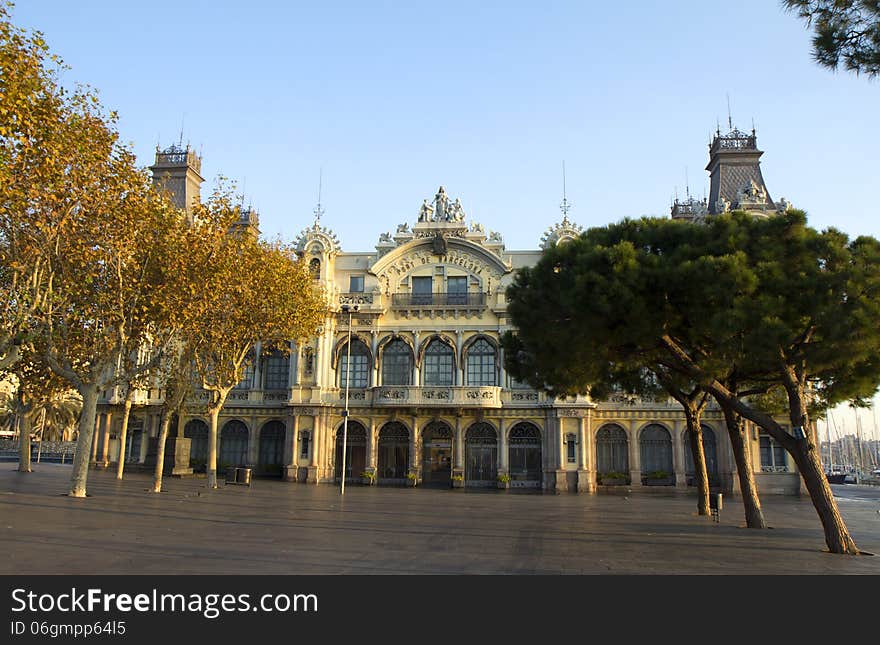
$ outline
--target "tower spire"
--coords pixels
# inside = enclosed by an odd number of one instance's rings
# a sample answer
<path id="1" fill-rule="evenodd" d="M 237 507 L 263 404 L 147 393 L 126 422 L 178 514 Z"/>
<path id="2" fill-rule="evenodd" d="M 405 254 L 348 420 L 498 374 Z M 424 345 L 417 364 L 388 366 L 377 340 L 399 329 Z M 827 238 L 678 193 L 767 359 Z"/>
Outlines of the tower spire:
<path id="1" fill-rule="evenodd" d="M 321 205 L 322 183 L 322 167 L 319 170 L 319 184 L 317 204 L 313 211 L 315 218 L 314 227 L 317 229 L 319 226 L 321 217 L 325 212 Z"/>
<path id="2" fill-rule="evenodd" d="M 727 95 L 727 102 L 728 118 L 729 130 L 733 129 L 731 112 L 730 105 L 729 92 Z"/>
<path id="3" fill-rule="evenodd" d="M 566 188 L 566 179 L 565 164 L 564 159 L 562 163 L 563 187 L 563 199 L 560 205 L 560 209 L 563 214 L 563 223 L 566 223 L 568 220 L 567 216 L 570 209 L 572 205 L 567 199 Z"/>

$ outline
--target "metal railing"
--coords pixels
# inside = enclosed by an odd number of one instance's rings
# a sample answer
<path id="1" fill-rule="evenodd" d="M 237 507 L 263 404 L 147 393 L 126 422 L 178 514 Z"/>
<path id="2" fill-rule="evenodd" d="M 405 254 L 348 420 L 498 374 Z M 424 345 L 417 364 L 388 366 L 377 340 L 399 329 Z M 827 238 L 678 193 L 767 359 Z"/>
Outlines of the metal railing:
<path id="1" fill-rule="evenodd" d="M 437 293 L 414 293 L 392 294 L 392 307 L 409 307 L 413 306 L 438 307 L 480 307 L 486 305 L 486 293 L 453 293 L 439 292 Z"/>

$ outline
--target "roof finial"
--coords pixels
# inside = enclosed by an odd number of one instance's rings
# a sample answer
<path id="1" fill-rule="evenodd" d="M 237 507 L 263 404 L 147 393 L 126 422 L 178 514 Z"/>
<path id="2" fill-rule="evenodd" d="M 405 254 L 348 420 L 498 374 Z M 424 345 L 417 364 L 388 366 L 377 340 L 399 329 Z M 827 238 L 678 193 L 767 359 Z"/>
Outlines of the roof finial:
<path id="1" fill-rule="evenodd" d="M 319 170 L 319 184 L 318 197 L 317 204 L 313 212 L 315 216 L 315 221 L 314 226 L 316 229 L 319 227 L 320 219 L 324 212 L 321 205 L 322 181 L 322 167 Z"/>
<path id="2" fill-rule="evenodd" d="M 685 166 L 686 191 L 686 197 L 689 201 L 690 197 L 689 188 L 688 171 L 687 166 Z"/>
<path id="3" fill-rule="evenodd" d="M 562 163 L 563 177 L 563 199 L 560 208 L 564 215 L 563 219 L 563 223 L 568 223 L 567 215 L 572 205 L 567 199 L 566 190 L 565 164 L 564 159 Z"/>
<path id="4" fill-rule="evenodd" d="M 732 123 L 732 119 L 730 105 L 729 92 L 727 95 L 728 121 L 730 131 L 731 130 L 733 129 Z"/>
<path id="5" fill-rule="evenodd" d="M 181 126 L 179 138 L 179 147 L 182 148 L 183 135 L 184 131 L 185 117 L 185 113 L 183 113 L 182 116 L 181 122 Z"/>

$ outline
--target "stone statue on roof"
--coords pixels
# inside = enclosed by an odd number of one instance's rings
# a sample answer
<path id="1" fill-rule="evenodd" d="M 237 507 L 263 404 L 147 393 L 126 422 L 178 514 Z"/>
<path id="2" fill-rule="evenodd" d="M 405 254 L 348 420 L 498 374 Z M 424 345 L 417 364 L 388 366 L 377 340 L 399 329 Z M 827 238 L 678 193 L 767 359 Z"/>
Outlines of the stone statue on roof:
<path id="1" fill-rule="evenodd" d="M 449 201 L 444 187 L 441 185 L 434 199 L 435 209 L 435 216 L 434 221 L 448 221 L 447 210 Z"/>
<path id="2" fill-rule="evenodd" d="M 420 208 L 418 222 L 426 222 L 431 221 L 431 217 L 433 213 L 434 208 L 428 204 L 426 198 Z"/>

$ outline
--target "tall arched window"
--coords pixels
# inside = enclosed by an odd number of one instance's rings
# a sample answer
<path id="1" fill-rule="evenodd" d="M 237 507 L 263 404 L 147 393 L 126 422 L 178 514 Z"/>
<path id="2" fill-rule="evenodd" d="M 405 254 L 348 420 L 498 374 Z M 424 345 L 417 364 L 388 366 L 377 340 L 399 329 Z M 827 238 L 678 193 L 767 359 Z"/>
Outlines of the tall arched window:
<path id="1" fill-rule="evenodd" d="M 643 429 L 640 436 L 641 469 L 644 474 L 661 471 L 672 474 L 673 469 L 671 436 L 667 429 L 658 424 L 650 424 Z"/>
<path id="2" fill-rule="evenodd" d="M 454 353 L 451 347 L 440 340 L 433 340 L 426 349 L 423 364 L 422 383 L 426 386 L 451 386 L 454 382 Z"/>
<path id="3" fill-rule="evenodd" d="M 382 385 L 410 385 L 412 378 L 412 352 L 407 343 L 400 339 L 395 339 L 386 345 L 382 353 Z"/>
<path id="4" fill-rule="evenodd" d="M 714 431 L 706 425 L 701 424 L 703 443 L 704 455 L 706 463 L 707 475 L 711 478 L 718 474 L 717 455 L 717 445 Z M 684 449 L 686 469 L 685 470 L 689 479 L 695 475 L 695 468 L 692 451 L 691 442 L 693 439 L 693 434 L 688 430 L 684 435 Z"/>
<path id="5" fill-rule="evenodd" d="M 263 389 L 270 390 L 286 389 L 288 385 L 289 375 L 289 357 L 280 351 L 276 351 L 264 358 L 263 381 Z"/>
<path id="6" fill-rule="evenodd" d="M 321 261 L 317 258 L 313 258 L 309 264 L 309 271 L 312 279 L 316 280 L 320 279 Z"/>
<path id="7" fill-rule="evenodd" d="M 467 384 L 473 386 L 497 386 L 496 353 L 495 347 L 484 338 L 480 338 L 469 347 L 467 354 Z"/>
<path id="8" fill-rule="evenodd" d="M 225 424 L 220 434 L 220 440 L 218 464 L 218 469 L 222 470 L 232 466 L 244 466 L 247 462 L 247 456 L 249 433 L 247 426 L 242 422 L 238 420 L 231 420 Z"/>
<path id="9" fill-rule="evenodd" d="M 344 346 L 340 354 L 339 365 L 339 387 L 343 388 L 347 385 L 352 388 L 363 388 L 368 386 L 369 382 L 370 360 L 369 351 L 363 342 L 354 340 L 351 344 L 350 358 L 347 350 Z M 351 366 L 350 377 L 350 381 L 346 381 L 349 371 L 348 369 L 349 361 Z"/>
<path id="10" fill-rule="evenodd" d="M 603 426 L 596 434 L 597 470 L 598 474 L 615 473 L 621 473 L 628 474 L 629 469 L 628 460 L 628 442 L 626 432 L 619 426 L 615 424 Z"/>
<path id="11" fill-rule="evenodd" d="M 246 361 L 243 368 L 243 375 L 241 381 L 236 385 L 234 389 L 239 390 L 248 390 L 253 387 L 254 373 L 254 358 L 252 354 Z"/>

